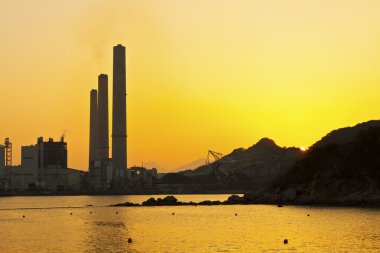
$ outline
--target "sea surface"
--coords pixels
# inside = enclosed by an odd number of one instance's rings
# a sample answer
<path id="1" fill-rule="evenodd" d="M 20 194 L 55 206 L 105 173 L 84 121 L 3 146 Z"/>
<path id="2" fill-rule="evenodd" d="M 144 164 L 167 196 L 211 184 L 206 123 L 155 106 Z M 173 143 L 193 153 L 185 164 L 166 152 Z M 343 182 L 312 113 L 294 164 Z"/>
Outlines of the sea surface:
<path id="1" fill-rule="evenodd" d="M 0 252 L 147 252 L 314 252 L 380 252 L 380 209 L 358 208 L 291 206 L 279 207 L 272 205 L 197 206 L 151 207 L 107 207 L 107 205 L 129 201 L 130 202 L 140 203 L 152 196 L 51 196 L 47 197 L 0 197 Z M 229 195 L 178 195 L 177 198 L 182 201 L 225 200 Z M 288 245 L 283 244 L 284 239 L 288 239 Z M 128 243 L 128 238 L 132 238 L 132 243 Z"/>

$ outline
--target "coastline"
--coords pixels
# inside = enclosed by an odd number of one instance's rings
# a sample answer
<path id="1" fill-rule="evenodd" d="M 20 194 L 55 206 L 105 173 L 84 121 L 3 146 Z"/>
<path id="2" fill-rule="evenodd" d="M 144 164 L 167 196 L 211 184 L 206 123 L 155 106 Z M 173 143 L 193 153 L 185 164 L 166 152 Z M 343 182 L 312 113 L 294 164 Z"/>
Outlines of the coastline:
<path id="1" fill-rule="evenodd" d="M 285 200 L 282 198 L 262 199 L 256 198 L 251 194 L 245 194 L 241 196 L 234 194 L 229 196 L 227 200 L 221 201 L 215 201 L 205 200 L 198 202 L 186 202 L 178 201 L 175 197 L 170 195 L 163 198 L 158 198 L 156 199 L 152 197 L 148 199 L 141 204 L 129 202 L 119 203 L 111 205 L 109 206 L 118 207 L 133 207 L 156 206 L 205 206 L 228 205 L 277 205 L 278 207 L 289 206 L 309 206 L 332 207 L 347 207 L 380 208 L 380 197 L 369 199 L 354 198 L 336 199 L 324 199 L 307 200 L 303 199 L 295 200 Z"/>
<path id="2" fill-rule="evenodd" d="M 18 194 L 7 194 L 1 193 L 0 198 L 7 197 L 33 197 L 76 196 L 148 196 L 148 198 L 142 204 L 129 202 L 120 203 L 116 203 L 108 206 L 130 207 L 149 206 L 195 206 L 199 205 L 203 206 L 226 205 L 262 205 L 295 206 L 309 206 L 332 207 L 347 207 L 380 208 L 380 195 L 370 195 L 366 193 L 357 194 L 358 193 L 347 196 L 332 197 L 320 196 L 296 196 L 286 192 L 281 194 L 275 193 L 246 193 L 237 191 L 235 192 L 217 192 L 195 193 L 179 193 L 175 192 L 171 193 L 165 192 L 110 192 L 89 193 L 85 192 L 80 193 L 76 192 L 63 192 L 59 193 L 43 192 L 25 192 Z M 230 195 L 225 201 L 213 201 L 205 199 L 198 202 L 183 202 L 176 199 L 173 195 L 179 196 L 184 195 Z M 156 196 L 161 194 L 162 198 L 156 199 L 150 196 Z"/>

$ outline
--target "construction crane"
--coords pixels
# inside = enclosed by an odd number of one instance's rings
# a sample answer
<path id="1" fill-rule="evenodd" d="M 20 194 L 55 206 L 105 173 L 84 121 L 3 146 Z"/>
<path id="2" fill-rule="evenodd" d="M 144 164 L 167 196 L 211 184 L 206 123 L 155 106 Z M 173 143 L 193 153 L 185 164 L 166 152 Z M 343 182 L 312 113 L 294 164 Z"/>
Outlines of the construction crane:
<path id="1" fill-rule="evenodd" d="M 216 161 L 220 160 L 223 156 L 223 154 L 218 152 L 209 150 L 207 155 L 206 162 L 205 164 L 208 165 L 211 163 L 211 157 L 215 158 L 214 159 L 214 161 Z"/>

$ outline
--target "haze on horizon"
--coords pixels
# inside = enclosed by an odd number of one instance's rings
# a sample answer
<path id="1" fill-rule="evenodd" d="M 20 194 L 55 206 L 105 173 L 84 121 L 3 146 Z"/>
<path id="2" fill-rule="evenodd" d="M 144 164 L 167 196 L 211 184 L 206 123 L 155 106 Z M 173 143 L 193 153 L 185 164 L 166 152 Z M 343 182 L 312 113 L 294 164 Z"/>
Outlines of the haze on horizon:
<path id="1" fill-rule="evenodd" d="M 380 117 L 378 102 L 380 91 L 380 2 L 375 0 L 315 1 L 293 0 L 245 1 L 209 0 L 201 1 L 147 0 L 125 1 L 110 0 L 54 1 L 2 0 L 0 4 L 0 88 L 2 113 L 0 138 L 10 137 L 14 145 L 13 157 L 16 164 L 20 162 L 20 146 L 34 144 L 39 136 L 58 138 L 67 129 L 69 167 L 86 170 L 88 166 L 89 111 L 89 90 L 97 87 L 97 76 L 101 73 L 108 73 L 112 85 L 112 47 L 119 43 L 124 44 L 127 50 L 128 167 L 142 162 L 153 161 L 169 171 L 206 155 L 209 148 L 226 154 L 239 147 L 249 147 L 263 137 L 273 138 L 280 146 L 309 146 L 331 130 Z"/>

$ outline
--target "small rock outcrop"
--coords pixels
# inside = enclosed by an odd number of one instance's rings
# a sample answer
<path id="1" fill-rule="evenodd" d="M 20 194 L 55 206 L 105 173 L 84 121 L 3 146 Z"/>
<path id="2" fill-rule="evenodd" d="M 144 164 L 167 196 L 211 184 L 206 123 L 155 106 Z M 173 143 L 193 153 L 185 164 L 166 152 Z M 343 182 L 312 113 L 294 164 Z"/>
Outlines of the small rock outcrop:
<path id="1" fill-rule="evenodd" d="M 243 198 L 247 200 L 246 201 L 251 203 L 254 202 L 257 197 L 256 198 L 255 194 L 251 193 L 247 193 L 243 195 Z"/>
<path id="2" fill-rule="evenodd" d="M 143 206 L 153 206 L 157 205 L 157 203 L 156 199 L 152 197 L 153 198 L 150 198 L 142 203 Z"/>
<path id="3" fill-rule="evenodd" d="M 157 200 L 157 204 L 160 205 L 177 205 L 178 200 L 173 196 L 166 196 L 166 197 L 162 199 L 158 198 Z"/>
<path id="4" fill-rule="evenodd" d="M 228 201 L 227 199 L 228 204 L 246 204 L 248 202 L 247 199 L 246 199 L 243 197 L 241 197 L 237 195 L 231 195 L 228 199 Z"/>
<path id="5" fill-rule="evenodd" d="M 197 204 L 200 205 L 205 205 L 209 206 L 214 205 L 219 205 L 224 204 L 220 201 L 216 201 L 204 200 L 206 201 L 202 201 Z"/>
<path id="6" fill-rule="evenodd" d="M 110 206 L 116 206 L 114 207 L 121 206 L 139 206 L 139 204 L 137 204 L 129 202 L 123 202 L 125 203 L 120 203 L 112 205 Z"/>

